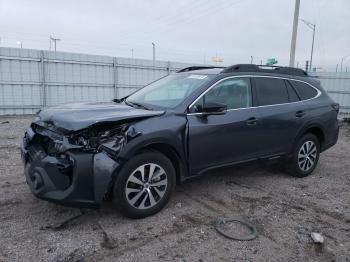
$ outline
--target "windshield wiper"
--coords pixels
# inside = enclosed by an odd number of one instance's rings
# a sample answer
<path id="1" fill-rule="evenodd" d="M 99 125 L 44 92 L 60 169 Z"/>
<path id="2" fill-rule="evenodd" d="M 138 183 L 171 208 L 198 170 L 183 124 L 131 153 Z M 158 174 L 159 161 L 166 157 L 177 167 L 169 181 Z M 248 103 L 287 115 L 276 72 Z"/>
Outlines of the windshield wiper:
<path id="1" fill-rule="evenodd" d="M 113 99 L 112 101 L 116 103 L 121 103 L 126 100 L 127 96 L 126 97 L 118 98 Z"/>
<path id="2" fill-rule="evenodd" d="M 126 99 L 124 100 L 125 104 L 126 104 L 135 108 L 136 105 L 136 108 L 142 108 L 148 110 L 152 110 L 152 108 L 150 108 L 140 103 L 127 101 Z"/>

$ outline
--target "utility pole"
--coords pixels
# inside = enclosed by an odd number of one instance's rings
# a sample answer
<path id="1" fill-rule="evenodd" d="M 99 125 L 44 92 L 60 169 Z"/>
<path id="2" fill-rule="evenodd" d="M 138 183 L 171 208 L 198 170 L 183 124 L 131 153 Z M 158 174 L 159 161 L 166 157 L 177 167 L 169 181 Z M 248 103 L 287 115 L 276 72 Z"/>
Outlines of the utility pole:
<path id="1" fill-rule="evenodd" d="M 310 73 L 312 71 L 312 67 L 313 51 L 314 46 L 315 30 L 315 24 L 312 23 L 303 19 L 300 19 L 302 22 L 306 24 L 309 28 L 313 30 L 312 45 L 311 50 L 310 61 L 309 65 L 310 69 Z"/>
<path id="2" fill-rule="evenodd" d="M 300 5 L 300 0 L 295 0 L 295 6 L 294 13 L 293 26 L 292 37 L 291 41 L 290 58 L 289 65 L 290 67 L 294 67 L 295 59 L 296 41 L 297 37 L 298 22 Z"/>
<path id="3" fill-rule="evenodd" d="M 250 63 L 253 64 L 253 56 L 251 56 L 251 60 Z"/>
<path id="4" fill-rule="evenodd" d="M 314 46 L 315 30 L 315 26 L 317 25 L 313 24 L 313 31 L 312 46 L 310 60 L 310 70 L 312 73 L 312 69 L 313 53 Z"/>
<path id="5" fill-rule="evenodd" d="M 54 43 L 54 50 L 56 53 L 56 42 L 61 40 L 62 39 L 52 37 L 51 35 L 50 38 L 50 51 L 51 49 L 51 41 L 55 42 Z"/>
<path id="6" fill-rule="evenodd" d="M 155 57 L 155 44 L 156 43 L 152 42 L 153 52 L 153 63 L 154 63 L 156 58 Z"/>

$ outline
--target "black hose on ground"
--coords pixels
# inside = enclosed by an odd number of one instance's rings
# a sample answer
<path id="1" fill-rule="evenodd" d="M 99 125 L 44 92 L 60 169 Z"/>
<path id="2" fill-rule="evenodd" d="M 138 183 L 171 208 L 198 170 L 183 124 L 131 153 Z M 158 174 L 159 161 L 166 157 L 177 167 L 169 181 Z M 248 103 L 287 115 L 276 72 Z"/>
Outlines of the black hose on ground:
<path id="1" fill-rule="evenodd" d="M 222 218 L 218 218 L 216 221 L 215 229 L 222 235 L 227 238 L 234 240 L 247 241 L 255 239 L 257 236 L 257 231 L 254 225 L 251 224 L 245 221 L 240 220 L 235 218 L 230 219 Z M 228 222 L 237 222 L 247 227 L 251 232 L 251 234 L 243 237 L 239 236 L 230 235 L 224 227 Z"/>

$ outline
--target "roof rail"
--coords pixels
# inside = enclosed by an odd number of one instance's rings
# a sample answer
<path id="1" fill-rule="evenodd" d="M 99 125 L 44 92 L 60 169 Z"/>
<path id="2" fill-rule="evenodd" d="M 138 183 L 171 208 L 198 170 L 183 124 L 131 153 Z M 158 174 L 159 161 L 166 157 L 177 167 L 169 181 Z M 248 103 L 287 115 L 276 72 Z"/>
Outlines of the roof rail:
<path id="1" fill-rule="evenodd" d="M 247 64 L 239 64 L 231 66 L 225 68 L 221 73 L 243 72 L 259 72 L 272 73 L 283 74 L 299 76 L 308 76 L 307 72 L 301 69 L 292 67 L 272 66 L 263 65 Z"/>
<path id="2" fill-rule="evenodd" d="M 182 69 L 178 71 L 177 72 L 177 73 L 186 72 L 197 70 L 208 69 L 220 68 L 224 68 L 226 67 L 214 66 L 189 66 L 191 67 L 187 67 Z"/>

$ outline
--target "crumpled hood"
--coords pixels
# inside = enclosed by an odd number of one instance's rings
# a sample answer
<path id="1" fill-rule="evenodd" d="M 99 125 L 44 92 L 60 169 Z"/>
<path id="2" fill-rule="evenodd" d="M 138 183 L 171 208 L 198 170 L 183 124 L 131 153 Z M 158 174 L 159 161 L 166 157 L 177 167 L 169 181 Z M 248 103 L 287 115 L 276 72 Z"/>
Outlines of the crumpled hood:
<path id="1" fill-rule="evenodd" d="M 53 126 L 54 128 L 63 129 L 67 131 L 75 131 L 86 128 L 95 124 L 109 122 L 115 122 L 123 120 L 150 117 L 160 115 L 164 113 L 164 111 L 157 111 L 133 108 L 124 104 L 119 104 L 112 102 L 97 102 L 93 103 L 74 103 L 51 107 L 46 108 L 40 111 L 40 112 L 36 118 L 35 123 L 46 126 Z"/>

